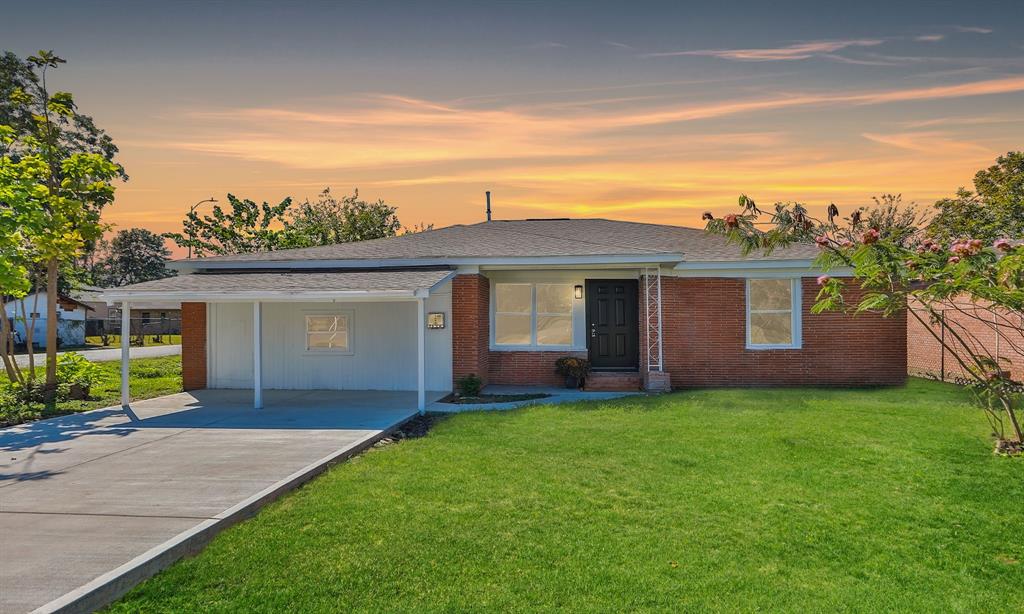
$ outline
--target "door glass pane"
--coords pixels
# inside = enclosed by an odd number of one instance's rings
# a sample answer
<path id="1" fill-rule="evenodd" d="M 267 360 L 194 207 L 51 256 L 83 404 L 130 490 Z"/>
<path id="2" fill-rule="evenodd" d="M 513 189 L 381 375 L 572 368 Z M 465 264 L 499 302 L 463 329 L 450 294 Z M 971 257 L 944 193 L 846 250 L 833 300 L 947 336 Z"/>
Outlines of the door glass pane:
<path id="1" fill-rule="evenodd" d="M 749 298 L 751 311 L 766 310 L 790 309 L 792 305 L 791 299 L 792 283 L 789 279 L 751 279 L 749 283 Z"/>
<path id="2" fill-rule="evenodd" d="M 792 343 L 792 318 L 791 313 L 750 313 L 750 343 L 757 345 L 788 345 Z"/>
<path id="3" fill-rule="evenodd" d="M 528 314 L 531 312 L 532 294 L 532 287 L 528 284 L 496 284 L 495 288 L 496 292 L 496 311 L 504 313 L 513 313 Z"/>
<path id="4" fill-rule="evenodd" d="M 537 343 L 540 345 L 570 345 L 572 341 L 572 320 L 571 316 L 538 316 L 537 321 Z"/>
<path id="5" fill-rule="evenodd" d="M 536 288 L 537 296 L 537 310 L 538 314 L 571 314 L 573 300 L 572 291 L 572 286 L 563 284 L 537 284 Z"/>
<path id="6" fill-rule="evenodd" d="M 496 344 L 505 345 L 529 345 L 531 342 L 531 315 L 506 314 L 496 314 L 495 325 L 495 340 Z"/>

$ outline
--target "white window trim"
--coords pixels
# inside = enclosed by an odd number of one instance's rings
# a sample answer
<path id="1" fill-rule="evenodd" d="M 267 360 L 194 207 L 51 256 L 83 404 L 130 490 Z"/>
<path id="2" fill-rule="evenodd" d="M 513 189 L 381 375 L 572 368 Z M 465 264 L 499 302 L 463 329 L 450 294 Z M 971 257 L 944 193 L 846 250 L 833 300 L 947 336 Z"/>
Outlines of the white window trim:
<path id="1" fill-rule="evenodd" d="M 575 344 L 576 338 L 575 330 L 576 318 L 575 309 L 570 311 L 570 343 L 557 345 L 537 343 L 537 320 L 538 314 L 536 301 L 537 297 L 536 285 L 565 285 L 572 288 L 574 284 L 569 282 L 553 281 L 540 281 L 536 282 L 518 281 L 492 281 L 490 285 L 489 318 L 490 348 L 497 351 L 578 351 Z M 496 321 L 498 313 L 513 313 L 511 312 L 497 312 L 497 295 L 496 288 L 498 284 L 517 285 L 526 285 L 531 287 L 531 299 L 530 326 L 531 342 L 527 344 L 498 344 L 496 337 Z M 563 314 L 550 314 L 546 313 L 543 315 L 565 315 Z M 574 304 L 577 299 L 573 298 Z"/>
<path id="2" fill-rule="evenodd" d="M 774 310 L 779 313 L 791 312 L 792 344 L 754 344 L 751 340 L 751 329 L 750 318 L 751 314 L 750 295 L 750 284 L 751 280 L 772 279 L 780 279 L 777 277 L 764 277 L 748 277 L 745 281 L 745 333 L 747 350 L 802 349 L 802 285 L 800 276 L 789 278 L 791 283 L 791 310 Z M 759 313 L 770 313 L 772 310 L 759 310 Z"/>
<path id="3" fill-rule="evenodd" d="M 355 339 L 354 310 L 310 310 L 302 312 L 302 327 L 301 325 L 303 355 L 310 356 L 349 356 L 354 355 Z M 323 349 L 317 350 L 308 348 L 308 337 L 307 318 L 311 316 L 333 316 L 344 317 L 347 319 L 348 335 L 348 348 L 343 350 L 341 349 Z"/>

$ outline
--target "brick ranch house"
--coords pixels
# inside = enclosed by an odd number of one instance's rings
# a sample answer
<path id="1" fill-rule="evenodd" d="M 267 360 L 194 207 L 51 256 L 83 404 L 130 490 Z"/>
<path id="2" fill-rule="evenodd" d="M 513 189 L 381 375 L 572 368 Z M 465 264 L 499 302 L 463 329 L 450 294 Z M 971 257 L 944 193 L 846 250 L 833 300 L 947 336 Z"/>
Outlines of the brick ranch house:
<path id="1" fill-rule="evenodd" d="M 165 300 L 182 301 L 182 352 L 184 388 L 253 388 L 256 407 L 262 404 L 262 389 L 416 390 L 418 406 L 451 390 L 460 378 L 474 373 L 490 385 L 564 385 L 554 370 L 555 360 L 568 355 L 589 358 L 595 370 L 587 385 L 593 389 L 797 385 L 835 386 L 890 385 L 903 383 L 907 375 L 906 317 L 809 313 L 817 291 L 813 246 L 797 246 L 769 255 L 742 256 L 736 246 L 698 229 L 597 219 L 488 221 L 357 243 L 176 261 L 179 276 L 110 290 L 104 297 L 114 302 Z"/>

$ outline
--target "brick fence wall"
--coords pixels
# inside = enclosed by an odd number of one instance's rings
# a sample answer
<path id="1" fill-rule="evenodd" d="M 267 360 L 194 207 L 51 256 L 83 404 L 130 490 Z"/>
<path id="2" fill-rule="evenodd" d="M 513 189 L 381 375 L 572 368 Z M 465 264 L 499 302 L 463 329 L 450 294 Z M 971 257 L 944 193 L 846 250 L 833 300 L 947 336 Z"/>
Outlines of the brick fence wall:
<path id="1" fill-rule="evenodd" d="M 182 369 L 183 388 L 185 391 L 203 389 L 207 387 L 207 327 L 206 316 L 207 312 L 205 303 L 186 302 L 181 305 Z"/>
<path id="2" fill-rule="evenodd" d="M 958 303 L 959 310 L 948 306 L 937 310 L 943 320 L 933 321 L 929 313 L 920 307 L 912 308 L 919 318 L 910 313 L 907 321 L 908 369 L 911 374 L 952 381 L 966 374 L 953 352 L 944 349 L 941 340 L 945 340 L 954 347 L 961 347 L 960 356 L 965 362 L 969 362 L 968 353 L 953 337 L 952 331 L 969 343 L 975 346 L 975 352 L 999 357 L 1001 365 L 1017 380 L 1024 379 L 1024 358 L 1017 350 L 1024 347 L 1024 316 L 1016 315 L 1005 320 L 999 319 L 999 323 L 1020 325 L 1015 331 L 1011 326 L 995 326 L 978 320 L 976 316 L 991 320 L 991 313 L 968 303 Z"/>

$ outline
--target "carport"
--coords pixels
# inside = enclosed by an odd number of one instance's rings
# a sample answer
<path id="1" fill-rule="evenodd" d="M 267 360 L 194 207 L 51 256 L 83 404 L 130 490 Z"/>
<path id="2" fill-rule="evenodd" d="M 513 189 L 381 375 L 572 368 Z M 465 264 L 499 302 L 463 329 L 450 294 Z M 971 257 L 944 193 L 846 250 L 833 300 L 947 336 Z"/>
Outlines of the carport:
<path id="1" fill-rule="evenodd" d="M 121 308 L 123 330 L 127 330 L 132 301 L 170 300 L 183 302 L 183 361 L 201 362 L 209 388 L 251 388 L 253 408 L 263 408 L 265 400 L 264 390 L 351 390 L 416 391 L 416 409 L 422 412 L 426 407 L 428 390 L 451 391 L 450 279 L 455 275 L 451 268 L 422 267 L 385 269 L 231 269 L 189 274 L 108 290 L 103 298 Z M 122 344 L 122 406 L 130 405 L 130 344 Z M 204 311 L 202 327 L 187 321 L 190 303 Z M 428 335 L 427 312 L 431 321 Z"/>

